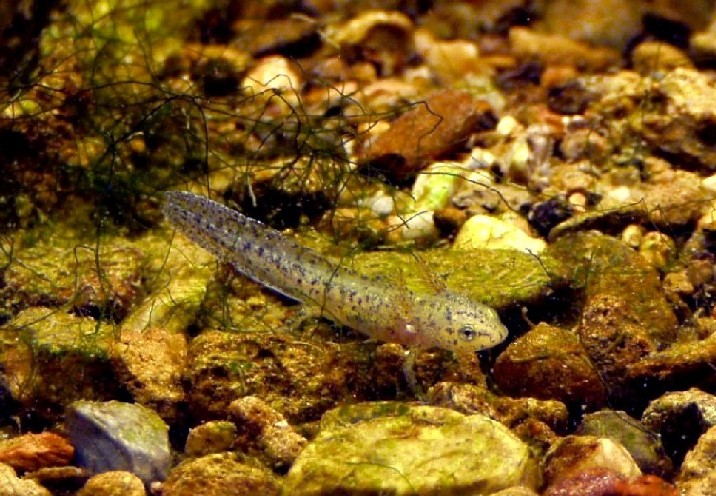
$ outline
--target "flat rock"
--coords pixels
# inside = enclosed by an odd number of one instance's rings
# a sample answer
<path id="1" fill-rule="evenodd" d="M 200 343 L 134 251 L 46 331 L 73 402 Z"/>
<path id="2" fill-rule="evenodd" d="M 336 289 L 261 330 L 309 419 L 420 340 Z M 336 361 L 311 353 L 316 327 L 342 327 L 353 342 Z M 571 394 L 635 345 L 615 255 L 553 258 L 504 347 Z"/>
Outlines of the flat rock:
<path id="1" fill-rule="evenodd" d="M 482 415 L 465 416 L 450 410 L 434 407 L 386 403 L 354 405 L 329 412 L 323 419 L 321 432 L 301 453 L 286 477 L 283 494 L 300 495 L 339 494 L 489 494 L 506 488 L 523 484 L 529 487 L 536 487 L 536 466 L 530 456 L 528 447 L 501 424 Z"/>

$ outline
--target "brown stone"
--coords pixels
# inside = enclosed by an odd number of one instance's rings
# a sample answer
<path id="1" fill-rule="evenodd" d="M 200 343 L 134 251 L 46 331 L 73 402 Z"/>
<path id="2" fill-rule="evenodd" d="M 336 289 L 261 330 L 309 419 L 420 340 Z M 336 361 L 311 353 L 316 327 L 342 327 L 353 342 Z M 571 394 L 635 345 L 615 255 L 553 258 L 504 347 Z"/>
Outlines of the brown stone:
<path id="1" fill-rule="evenodd" d="M 487 102 L 475 98 L 467 92 L 455 90 L 443 90 L 434 93 L 421 102 L 417 102 L 412 109 L 394 120 L 388 130 L 366 144 L 359 158 L 359 164 L 368 167 L 374 167 L 392 176 L 403 177 L 411 175 L 425 167 L 430 159 L 442 156 L 454 150 L 475 131 L 493 128 L 495 121 L 491 108 Z"/>
<path id="2" fill-rule="evenodd" d="M 568 404 L 586 405 L 589 409 L 602 407 L 605 403 L 607 395 L 604 387 L 584 348 L 575 334 L 565 330 L 544 324 L 540 324 L 512 343 L 497 359 L 494 369 L 494 378 L 500 388 L 507 394 L 517 396 L 530 396 L 542 399 L 550 399 L 562 401 Z"/>
<path id="3" fill-rule="evenodd" d="M 26 434 L 3 441 L 0 445 L 0 462 L 7 464 L 19 471 L 34 471 L 45 467 L 69 465 L 74 453 L 74 448 L 65 438 L 50 432 L 44 432 L 39 434 Z"/>

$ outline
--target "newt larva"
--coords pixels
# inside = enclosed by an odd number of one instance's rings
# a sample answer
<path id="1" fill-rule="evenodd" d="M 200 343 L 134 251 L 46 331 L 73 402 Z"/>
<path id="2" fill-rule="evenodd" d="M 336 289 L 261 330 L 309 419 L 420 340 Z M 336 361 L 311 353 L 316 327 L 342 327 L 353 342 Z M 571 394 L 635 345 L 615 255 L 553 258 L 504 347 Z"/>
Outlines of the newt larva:
<path id="1" fill-rule="evenodd" d="M 204 197 L 187 192 L 172 191 L 165 193 L 164 212 L 169 221 L 187 237 L 222 260 L 231 264 L 239 272 L 264 286 L 307 304 L 317 306 L 334 321 L 352 328 L 374 339 L 411 346 L 438 347 L 462 355 L 496 346 L 507 337 L 508 332 L 493 308 L 472 300 L 465 295 L 445 289 L 432 294 L 418 293 L 400 285 L 393 285 L 379 278 L 369 277 L 336 263 L 260 222 Z"/>

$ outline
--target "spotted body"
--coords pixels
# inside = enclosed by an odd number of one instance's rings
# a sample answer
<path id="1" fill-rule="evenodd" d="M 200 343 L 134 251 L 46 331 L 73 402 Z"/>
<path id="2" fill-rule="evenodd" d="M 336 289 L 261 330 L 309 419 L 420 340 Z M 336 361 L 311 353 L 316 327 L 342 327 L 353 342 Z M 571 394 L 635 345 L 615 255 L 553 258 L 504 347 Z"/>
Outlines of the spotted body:
<path id="1" fill-rule="evenodd" d="M 378 278 L 372 278 L 336 263 L 257 221 L 201 196 L 186 192 L 165 192 L 164 213 L 173 225 L 193 241 L 236 268 L 239 272 L 263 285 L 302 302 L 317 306 L 332 319 L 376 339 L 410 346 L 437 347 L 461 354 L 471 353 L 497 345 L 507 337 L 507 331 L 493 308 L 469 299 L 464 295 L 446 290 L 431 294 L 420 294 Z"/>

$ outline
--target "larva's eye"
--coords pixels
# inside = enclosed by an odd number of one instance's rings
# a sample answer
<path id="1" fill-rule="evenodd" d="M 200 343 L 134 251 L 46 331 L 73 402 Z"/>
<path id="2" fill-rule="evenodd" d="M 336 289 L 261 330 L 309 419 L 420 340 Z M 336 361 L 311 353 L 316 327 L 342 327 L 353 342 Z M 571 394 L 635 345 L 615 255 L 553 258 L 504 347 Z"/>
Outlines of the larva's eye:
<path id="1" fill-rule="evenodd" d="M 477 337 L 477 332 L 471 325 L 466 325 L 460 328 L 459 328 L 457 332 L 459 337 L 464 341 L 468 342 L 473 340 Z"/>

